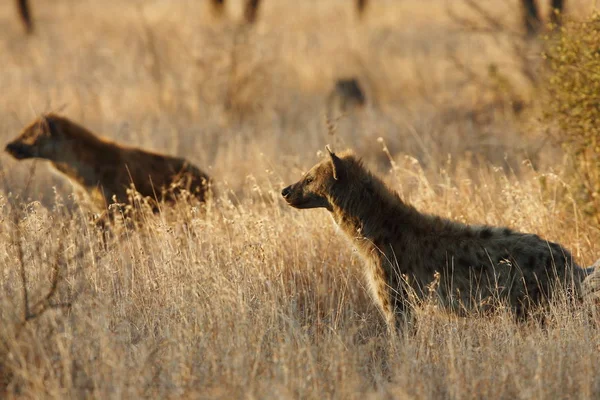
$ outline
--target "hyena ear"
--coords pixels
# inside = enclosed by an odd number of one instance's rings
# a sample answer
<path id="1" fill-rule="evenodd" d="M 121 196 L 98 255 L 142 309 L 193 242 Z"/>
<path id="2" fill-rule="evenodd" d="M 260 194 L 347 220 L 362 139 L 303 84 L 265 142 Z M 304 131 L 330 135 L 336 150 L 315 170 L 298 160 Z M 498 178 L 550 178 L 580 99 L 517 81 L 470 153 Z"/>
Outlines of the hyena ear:
<path id="1" fill-rule="evenodd" d="M 326 145 L 327 150 L 333 166 L 333 176 L 335 180 L 339 180 L 341 176 L 343 176 L 344 172 L 344 168 L 342 160 L 333 152 L 329 146 L 330 145 Z"/>

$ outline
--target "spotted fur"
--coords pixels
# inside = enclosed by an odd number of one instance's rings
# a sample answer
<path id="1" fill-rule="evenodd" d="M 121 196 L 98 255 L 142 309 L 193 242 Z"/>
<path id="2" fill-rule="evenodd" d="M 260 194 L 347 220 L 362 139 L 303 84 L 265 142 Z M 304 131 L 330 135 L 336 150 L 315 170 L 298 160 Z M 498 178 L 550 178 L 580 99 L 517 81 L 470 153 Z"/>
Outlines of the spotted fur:
<path id="1" fill-rule="evenodd" d="M 460 312 L 497 306 L 500 300 L 509 305 L 519 317 L 528 315 L 532 305 L 542 304 L 550 300 L 557 287 L 561 286 L 577 296 L 581 293 L 581 282 L 587 272 L 575 264 L 569 251 L 558 244 L 547 241 L 534 234 L 521 233 L 502 227 L 468 225 L 420 212 L 405 202 L 380 179 L 369 172 L 351 151 L 335 155 L 328 148 L 329 157 L 316 165 L 298 182 L 285 188 L 281 193 L 289 205 L 301 209 L 323 207 L 330 211 L 335 221 L 361 254 L 372 295 L 389 324 L 401 321 L 398 317 L 409 315 L 413 297 L 422 300 L 434 287 L 434 292 L 441 302 L 451 310 Z"/>

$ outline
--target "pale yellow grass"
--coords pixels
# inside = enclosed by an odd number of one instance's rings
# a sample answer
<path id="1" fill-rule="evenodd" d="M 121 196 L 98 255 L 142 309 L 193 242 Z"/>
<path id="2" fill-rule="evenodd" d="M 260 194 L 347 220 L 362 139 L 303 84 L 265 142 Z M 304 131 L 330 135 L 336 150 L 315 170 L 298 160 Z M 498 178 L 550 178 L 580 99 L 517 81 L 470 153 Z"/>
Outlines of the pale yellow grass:
<path id="1" fill-rule="evenodd" d="M 457 55 L 485 78 L 487 65 L 494 61 L 514 82 L 523 82 L 513 60 L 490 39 L 458 32 L 446 16 L 445 1 L 375 1 L 364 23 L 357 25 L 348 1 L 266 1 L 260 22 L 243 36 L 238 32 L 239 2 L 232 2 L 229 18 L 215 22 L 204 3 L 196 1 L 38 1 L 33 5 L 39 33 L 29 40 L 23 37 L 10 1 L 0 5 L 0 137 L 5 143 L 38 113 L 58 109 L 95 131 L 127 143 L 189 158 L 216 178 L 220 196 L 207 209 L 183 203 L 148 221 L 141 230 L 117 230 L 104 247 L 98 234 L 86 224 L 86 207 L 65 181 L 42 162 L 16 162 L 3 155 L 2 214 L 0 260 L 2 291 L 0 295 L 0 380 L 2 396 L 32 398 L 400 398 L 510 399 L 597 398 L 600 394 L 600 332 L 591 309 L 570 312 L 560 304 L 550 310 L 545 328 L 536 323 L 517 324 L 508 313 L 462 319 L 447 315 L 430 304 L 420 307 L 416 332 L 391 340 L 364 287 L 360 261 L 323 210 L 298 211 L 284 205 L 278 192 L 311 166 L 326 143 L 353 148 L 409 201 L 422 210 L 471 223 L 499 224 L 538 234 L 567 246 L 584 266 L 600 257 L 599 230 L 582 217 L 569 197 L 569 182 L 564 182 L 561 152 L 543 141 L 541 126 L 526 116 L 514 117 L 504 99 L 480 122 L 468 113 L 497 95 L 463 82 L 449 55 Z M 335 133 L 329 134 L 323 118 L 324 98 L 337 76 L 359 75 L 378 104 L 337 122 Z M 59 267 L 60 279 L 54 302 L 73 303 L 69 309 L 52 309 L 21 327 L 24 305 L 20 263 L 24 266 L 31 305 L 48 293 L 54 265 Z M 518 20 L 513 1 L 488 3 L 514 26 Z M 533 97 L 530 87 L 519 87 L 524 97 Z"/>

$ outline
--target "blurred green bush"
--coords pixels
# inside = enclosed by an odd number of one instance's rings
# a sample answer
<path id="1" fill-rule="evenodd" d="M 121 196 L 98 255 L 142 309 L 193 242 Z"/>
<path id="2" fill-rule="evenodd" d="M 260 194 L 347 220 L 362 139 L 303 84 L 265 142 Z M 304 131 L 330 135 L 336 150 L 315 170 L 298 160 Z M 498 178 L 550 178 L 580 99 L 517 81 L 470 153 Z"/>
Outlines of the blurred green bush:
<path id="1" fill-rule="evenodd" d="M 548 67 L 547 88 L 549 93 L 544 104 L 544 118 L 558 128 L 557 138 L 569 156 L 576 201 L 585 214 L 593 217 L 600 223 L 600 48 L 600 13 L 595 12 L 590 18 L 582 21 L 568 21 L 551 36 L 547 37 L 547 49 L 544 54 Z"/>

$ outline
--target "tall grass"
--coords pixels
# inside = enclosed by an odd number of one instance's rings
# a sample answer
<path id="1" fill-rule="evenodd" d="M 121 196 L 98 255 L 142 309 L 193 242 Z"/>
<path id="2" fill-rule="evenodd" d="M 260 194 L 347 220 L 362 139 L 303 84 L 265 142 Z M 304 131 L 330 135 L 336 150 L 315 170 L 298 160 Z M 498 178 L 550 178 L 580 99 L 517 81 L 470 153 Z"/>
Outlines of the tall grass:
<path id="1" fill-rule="evenodd" d="M 356 26 L 352 6 L 343 0 L 327 2 L 264 1 L 257 24 L 249 28 L 242 47 L 234 42 L 242 6 L 233 2 L 233 13 L 223 21 L 214 20 L 207 2 L 106 2 L 62 1 L 34 3 L 38 35 L 24 39 L 10 4 L 0 5 L 0 19 L 6 28 L 0 36 L 0 114 L 0 134 L 6 142 L 38 112 L 58 109 L 95 131 L 130 144 L 183 156 L 209 171 L 218 183 L 219 196 L 207 207 L 183 202 L 157 216 L 148 215 L 141 229 L 117 228 L 104 244 L 99 233 L 88 225 L 85 201 L 43 162 L 16 162 L 1 155 L 4 174 L 1 197 L 0 254 L 0 389 L 3 396 L 31 398 L 376 398 L 597 398 L 600 393 L 600 336 L 593 308 L 572 311 L 560 303 L 549 310 L 546 323 L 517 323 L 507 311 L 480 318 L 457 318 L 429 303 L 418 308 L 416 331 L 391 339 L 365 287 L 360 259 L 336 229 L 325 210 L 292 210 L 281 201 L 279 191 L 319 159 L 316 153 L 327 143 L 353 148 L 418 209 L 466 222 L 508 225 L 564 244 L 584 266 L 593 263 L 600 253 L 598 228 L 581 215 L 569 192 L 572 183 L 564 180 L 560 149 L 550 148 L 522 118 L 496 110 L 482 122 L 468 114 L 478 101 L 472 90 L 460 91 L 464 76 L 450 67 L 449 51 L 465 57 L 476 67 L 495 62 L 510 66 L 511 60 L 494 51 L 493 40 L 464 37 L 449 25 L 443 2 L 371 2 L 367 18 Z M 337 75 L 349 73 L 366 80 L 378 103 L 338 121 L 335 130 L 328 131 L 324 118 L 326 95 Z M 31 306 L 47 297 L 53 306 L 24 323 L 24 292 Z M 227 95 L 242 82 L 235 92 L 236 107 L 226 107 Z M 237 51 L 236 80 L 231 82 L 232 53 Z"/>

